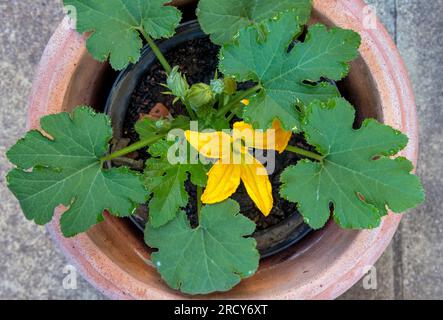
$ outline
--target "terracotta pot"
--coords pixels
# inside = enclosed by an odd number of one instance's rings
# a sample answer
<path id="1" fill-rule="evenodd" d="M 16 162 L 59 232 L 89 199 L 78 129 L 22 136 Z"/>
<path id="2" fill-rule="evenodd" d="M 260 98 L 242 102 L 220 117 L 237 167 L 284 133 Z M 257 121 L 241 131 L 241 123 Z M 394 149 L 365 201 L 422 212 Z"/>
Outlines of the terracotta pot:
<path id="1" fill-rule="evenodd" d="M 259 299 L 333 299 L 347 290 L 364 275 L 365 267 L 373 265 L 389 244 L 401 219 L 400 215 L 390 214 L 375 231 L 344 231 L 331 222 L 323 230 L 313 233 L 296 245 L 275 256 L 263 260 L 256 275 L 244 281 L 229 292 L 210 295 L 204 298 Z M 410 138 L 409 147 L 402 153 L 416 164 L 418 145 L 417 120 L 413 95 L 405 68 L 396 47 L 383 26 L 378 21 L 375 29 L 365 29 L 362 24 L 365 4 L 363 0 L 314 0 L 313 21 L 355 30 L 362 35 L 361 57 L 352 64 L 351 72 L 345 83 L 346 92 L 352 93 L 346 97 L 357 107 L 360 118 L 374 117 L 405 132 Z M 59 208 L 48 229 L 65 254 L 76 264 L 80 272 L 99 290 L 111 298 L 144 299 L 164 299 L 189 298 L 168 288 L 150 262 L 150 252 L 136 230 L 126 221 L 107 216 L 105 222 L 96 226 L 86 233 L 66 240 L 59 231 L 59 217 L 63 209 Z M 51 39 L 44 53 L 34 84 L 30 101 L 29 127 L 37 127 L 41 116 L 62 111 L 68 111 L 78 104 L 88 104 L 98 107 L 103 98 L 103 89 L 110 68 L 93 60 L 85 49 L 85 39 L 70 28 L 67 20 L 64 20 Z"/>

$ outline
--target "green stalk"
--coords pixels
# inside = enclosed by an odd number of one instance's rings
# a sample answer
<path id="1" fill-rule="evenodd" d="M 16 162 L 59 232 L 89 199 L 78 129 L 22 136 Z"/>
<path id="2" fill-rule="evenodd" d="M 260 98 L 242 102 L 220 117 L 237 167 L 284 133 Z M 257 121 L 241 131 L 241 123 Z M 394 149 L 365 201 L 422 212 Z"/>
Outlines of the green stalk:
<path id="1" fill-rule="evenodd" d="M 122 157 L 128 154 L 151 145 L 160 140 L 164 137 L 169 133 L 160 133 L 156 136 L 154 136 L 144 139 L 143 139 L 128 146 L 124 148 L 106 156 L 101 157 L 100 159 L 101 163 L 112 160 L 117 158 Z M 169 129 L 181 129 L 185 130 L 189 128 L 189 125 L 184 125 L 182 126 L 174 126 Z"/>
<path id="2" fill-rule="evenodd" d="M 222 93 L 219 95 L 218 108 L 218 109 L 222 108 L 224 105 L 225 96 L 224 93 Z"/>
<path id="3" fill-rule="evenodd" d="M 322 162 L 324 159 L 324 157 L 320 155 L 313 152 L 308 151 L 304 149 L 297 147 L 288 145 L 285 150 L 305 157 Z"/>
<path id="4" fill-rule="evenodd" d="M 113 153 L 106 156 L 101 157 L 100 160 L 101 163 L 115 159 L 121 157 L 138 150 L 148 146 L 158 141 L 164 137 L 164 135 L 157 135 L 159 136 L 151 137 L 148 139 L 141 140 L 126 147 Z"/>
<path id="5" fill-rule="evenodd" d="M 192 120 L 196 120 L 197 118 L 197 117 L 191 106 L 189 104 L 184 98 L 180 98 L 181 101 L 185 107 L 191 119 Z"/>
<path id="6" fill-rule="evenodd" d="M 199 224 L 201 220 L 201 212 L 202 204 L 201 200 L 202 192 L 202 187 L 198 186 L 197 187 L 197 209 Z"/>
<path id="7" fill-rule="evenodd" d="M 171 73 L 172 69 L 170 65 L 167 61 L 163 54 L 156 44 L 154 40 L 141 28 L 139 29 L 138 29 L 145 39 L 153 52 L 156 56 L 159 61 L 168 75 Z M 194 120 L 197 118 L 194 112 L 187 102 L 182 99 L 181 99 L 186 108 L 188 113 L 192 120 Z"/>
<path id="8" fill-rule="evenodd" d="M 159 48 L 158 47 L 155 42 L 143 29 L 144 28 L 139 28 L 141 29 L 138 29 L 145 39 L 153 52 L 154 53 L 168 75 L 169 75 L 172 70 L 171 66 L 169 64 Z"/>
<path id="9" fill-rule="evenodd" d="M 259 84 L 255 86 L 254 87 L 247 90 L 230 102 L 220 109 L 217 114 L 218 117 L 224 116 L 227 112 L 231 111 L 231 109 L 235 108 L 242 100 L 247 98 L 254 94 L 263 87 Z"/>
<path id="10" fill-rule="evenodd" d="M 235 117 L 235 113 L 233 112 L 227 117 L 227 121 L 229 122 Z"/>

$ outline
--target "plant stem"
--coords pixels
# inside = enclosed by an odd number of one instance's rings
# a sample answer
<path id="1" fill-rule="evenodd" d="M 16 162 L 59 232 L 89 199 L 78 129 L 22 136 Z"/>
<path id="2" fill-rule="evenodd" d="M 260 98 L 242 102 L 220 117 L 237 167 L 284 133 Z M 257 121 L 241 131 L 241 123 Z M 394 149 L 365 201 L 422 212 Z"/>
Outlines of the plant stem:
<path id="1" fill-rule="evenodd" d="M 156 56 L 159 61 L 168 75 L 171 73 L 172 69 L 170 65 L 167 61 L 163 54 L 156 44 L 154 40 L 142 29 L 144 28 L 141 28 L 137 30 L 139 30 L 147 42 L 153 52 Z M 186 108 L 188 113 L 192 120 L 196 120 L 196 116 L 194 112 L 187 102 L 182 99 L 181 99 Z"/>
<path id="2" fill-rule="evenodd" d="M 140 28 L 138 29 L 145 39 L 153 52 L 154 53 L 168 75 L 169 75 L 172 70 L 171 66 L 170 65 L 167 61 L 163 54 L 156 44 L 154 40 L 142 29 L 144 28 Z"/>
<path id="3" fill-rule="evenodd" d="M 199 223 L 201 220 L 201 210 L 202 204 L 201 200 L 202 192 L 202 187 L 198 186 L 197 187 L 197 210 Z"/>
<path id="4" fill-rule="evenodd" d="M 233 112 L 227 117 L 227 121 L 229 122 L 235 117 L 235 113 Z"/>
<path id="5" fill-rule="evenodd" d="M 308 158 L 322 162 L 324 158 L 324 157 L 320 155 L 310 151 L 297 147 L 288 145 L 286 148 L 287 151 L 303 156 Z"/>
<path id="6" fill-rule="evenodd" d="M 164 135 L 157 135 L 159 136 L 151 137 L 148 139 L 141 140 L 128 146 L 124 148 L 101 158 L 100 159 L 101 163 L 105 163 L 103 162 L 108 161 L 121 157 L 122 157 L 128 154 L 143 148 L 156 142 L 163 138 Z"/>
<path id="7" fill-rule="evenodd" d="M 183 104 L 185 107 L 191 119 L 192 120 L 196 120 L 197 118 L 197 117 L 191 106 L 189 104 L 184 98 L 182 98 L 180 99 Z"/>
<path id="8" fill-rule="evenodd" d="M 221 93 L 219 96 L 218 105 L 218 109 L 221 109 L 224 105 L 225 97 L 224 93 Z"/>
<path id="9" fill-rule="evenodd" d="M 233 108 L 237 106 L 237 104 L 241 102 L 243 99 L 247 98 L 253 94 L 256 94 L 254 93 L 263 87 L 259 84 L 255 86 L 254 87 L 247 90 L 230 102 L 223 107 L 218 111 L 217 116 L 223 116 L 229 111 Z"/>

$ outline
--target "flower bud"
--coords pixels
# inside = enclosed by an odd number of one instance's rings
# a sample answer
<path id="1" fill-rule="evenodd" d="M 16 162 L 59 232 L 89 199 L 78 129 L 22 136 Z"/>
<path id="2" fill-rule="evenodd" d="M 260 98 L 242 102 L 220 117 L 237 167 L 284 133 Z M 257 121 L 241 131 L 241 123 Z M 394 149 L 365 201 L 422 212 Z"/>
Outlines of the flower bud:
<path id="1" fill-rule="evenodd" d="M 228 95 L 232 95 L 236 93 L 237 89 L 237 84 L 235 80 L 236 79 L 230 78 L 225 78 L 224 81 L 224 92 Z"/>
<path id="2" fill-rule="evenodd" d="M 186 95 L 189 89 L 189 85 L 187 82 L 186 77 L 182 75 L 180 71 L 178 66 L 175 66 L 171 72 L 170 73 L 167 79 L 167 86 L 171 91 L 173 95 L 179 98 L 184 98 Z"/>
<path id="3" fill-rule="evenodd" d="M 214 100 L 214 94 L 210 86 L 206 84 L 202 83 L 198 83 L 198 84 L 193 85 L 189 90 L 186 96 L 186 98 L 189 102 L 193 109 L 197 109 L 203 106 L 208 104 L 212 101 Z"/>
<path id="4" fill-rule="evenodd" d="M 213 81 L 212 79 L 210 85 L 212 90 L 215 94 L 222 94 L 224 91 L 224 81 L 221 79 L 214 79 Z"/>

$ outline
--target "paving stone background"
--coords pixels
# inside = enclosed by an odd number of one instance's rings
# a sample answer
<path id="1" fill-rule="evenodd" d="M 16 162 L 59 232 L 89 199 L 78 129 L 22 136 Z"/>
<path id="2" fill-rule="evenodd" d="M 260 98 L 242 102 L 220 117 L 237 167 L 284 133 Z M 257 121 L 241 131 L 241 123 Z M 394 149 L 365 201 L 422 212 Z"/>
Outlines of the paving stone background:
<path id="1" fill-rule="evenodd" d="M 406 215 L 391 245 L 376 265 L 378 289 L 365 291 L 361 281 L 339 299 L 443 299 L 443 222 L 441 201 L 443 192 L 443 149 L 440 145 L 443 141 L 443 36 L 443 0 L 371 0 L 367 3 L 373 5 L 381 19 L 397 43 L 408 68 L 415 91 L 421 128 L 421 157 L 418 171 L 423 180 L 427 194 L 427 203 Z M 0 246 L 0 299 L 102 299 L 106 298 L 80 277 L 77 290 L 65 290 L 62 285 L 64 268 L 69 263 L 50 240 L 44 228 L 36 226 L 23 217 L 18 204 L 5 186 L 5 176 L 10 167 L 3 153 L 25 132 L 26 105 L 34 73 L 45 45 L 63 16 L 61 0 L 0 0 L 0 100 Z"/>

